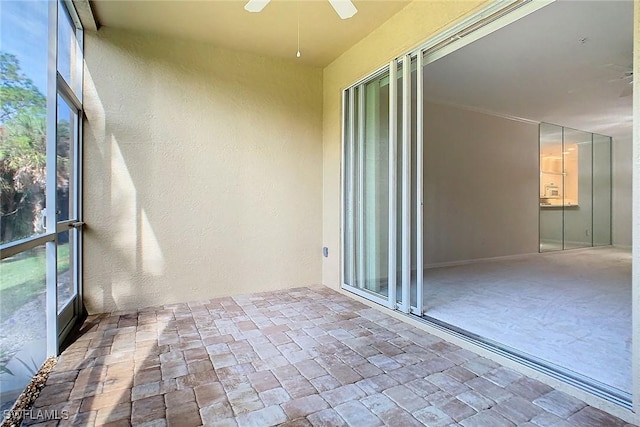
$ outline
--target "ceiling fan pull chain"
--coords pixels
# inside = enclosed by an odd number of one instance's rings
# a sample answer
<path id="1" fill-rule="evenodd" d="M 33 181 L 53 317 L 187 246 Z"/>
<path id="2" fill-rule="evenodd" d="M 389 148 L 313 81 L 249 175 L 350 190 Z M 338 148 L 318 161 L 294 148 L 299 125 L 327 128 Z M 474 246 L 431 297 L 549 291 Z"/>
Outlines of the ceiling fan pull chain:
<path id="1" fill-rule="evenodd" d="M 297 27 L 297 51 L 296 56 L 298 59 L 301 55 L 300 50 L 300 33 L 299 12 L 299 8 L 298 8 Z"/>

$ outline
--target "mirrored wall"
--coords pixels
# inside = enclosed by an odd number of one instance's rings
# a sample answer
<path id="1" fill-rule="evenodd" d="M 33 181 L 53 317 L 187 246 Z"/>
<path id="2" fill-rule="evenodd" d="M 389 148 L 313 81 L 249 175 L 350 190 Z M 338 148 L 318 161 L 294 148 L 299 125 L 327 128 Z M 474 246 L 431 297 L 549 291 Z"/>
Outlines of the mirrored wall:
<path id="1" fill-rule="evenodd" d="M 611 245 L 611 137 L 601 135 L 546 123 L 541 123 L 539 136 L 540 169 L 539 215 L 540 227 L 540 252 L 589 247 Z"/>

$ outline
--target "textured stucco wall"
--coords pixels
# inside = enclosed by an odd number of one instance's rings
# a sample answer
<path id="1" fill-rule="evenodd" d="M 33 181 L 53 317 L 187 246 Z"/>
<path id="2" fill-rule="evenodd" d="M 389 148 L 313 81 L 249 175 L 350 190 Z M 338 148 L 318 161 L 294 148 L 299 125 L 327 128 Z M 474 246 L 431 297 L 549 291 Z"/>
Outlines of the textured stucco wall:
<path id="1" fill-rule="evenodd" d="M 341 163 L 341 102 L 342 90 L 384 65 L 394 58 L 400 56 L 450 25 L 489 2 L 485 0 L 465 1 L 418 1 L 411 3 L 324 69 L 323 76 L 323 207 L 323 244 L 330 249 L 328 258 L 324 258 L 322 268 L 323 284 L 337 289 L 340 285 L 340 185 Z"/>
<path id="2" fill-rule="evenodd" d="M 238 294 L 321 282 L 322 172 L 322 70 L 284 61 L 218 49 L 212 46 L 103 28 L 98 33 L 86 32 L 84 193 L 84 218 L 86 222 L 84 270 L 85 301 L 89 312 L 124 310 L 158 304 L 200 300 L 221 295 Z"/>

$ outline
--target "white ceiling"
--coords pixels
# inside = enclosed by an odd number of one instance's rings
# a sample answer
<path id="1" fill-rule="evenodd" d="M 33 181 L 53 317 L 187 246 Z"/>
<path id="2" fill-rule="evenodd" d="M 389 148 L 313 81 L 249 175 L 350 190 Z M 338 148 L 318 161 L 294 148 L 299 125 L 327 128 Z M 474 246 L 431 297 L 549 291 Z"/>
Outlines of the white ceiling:
<path id="1" fill-rule="evenodd" d="M 431 100 L 537 121 L 553 123 L 619 138 L 630 139 L 632 131 L 632 96 L 620 97 L 631 79 L 621 79 L 626 70 L 631 70 L 633 35 L 633 1 L 567 1 L 553 3 L 426 66 L 424 71 L 425 81 L 425 92 Z"/>
<path id="2" fill-rule="evenodd" d="M 327 0 L 292 1 L 288 0 L 272 0 L 261 13 L 251 13 L 244 10 L 245 0 L 190 1 L 184 0 L 159 1 L 153 0 L 124 1 L 120 0 L 93 0 L 91 4 L 99 24 L 103 26 L 207 42 L 223 48 L 254 53 L 263 56 L 292 59 L 308 65 L 324 67 L 387 20 L 410 2 L 395 0 L 353 0 L 359 12 L 350 19 L 341 20 Z M 301 57 L 296 60 L 298 17 L 300 26 L 300 45 Z"/>

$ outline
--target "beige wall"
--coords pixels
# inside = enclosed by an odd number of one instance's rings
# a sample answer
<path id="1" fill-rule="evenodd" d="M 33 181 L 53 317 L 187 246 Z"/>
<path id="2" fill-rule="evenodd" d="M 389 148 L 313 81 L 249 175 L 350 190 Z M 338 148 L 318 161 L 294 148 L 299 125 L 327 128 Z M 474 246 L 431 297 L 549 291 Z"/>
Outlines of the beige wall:
<path id="1" fill-rule="evenodd" d="M 120 310 L 310 284 L 321 282 L 322 170 L 322 70 L 284 61 L 222 50 L 207 45 L 130 33 L 104 28 L 97 33 L 85 33 L 86 50 L 84 147 L 84 218 L 87 223 L 85 238 L 84 279 L 85 302 L 89 312 Z"/>
<path id="2" fill-rule="evenodd" d="M 538 125 L 449 106 L 425 103 L 424 115 L 425 131 L 424 158 L 425 181 L 424 218 L 424 257 L 426 266 L 450 262 L 538 252 L 538 215 L 539 205 L 537 196 L 539 176 L 538 163 Z"/>
<path id="3" fill-rule="evenodd" d="M 340 184 L 341 162 L 341 96 L 342 90 L 414 47 L 425 41 L 459 19 L 470 14 L 490 1 L 484 0 L 473 1 L 413 1 L 381 26 L 342 55 L 324 69 L 323 76 L 323 218 L 323 245 L 329 247 L 329 257 L 323 259 L 322 272 L 323 284 L 335 288 L 340 287 Z"/>

